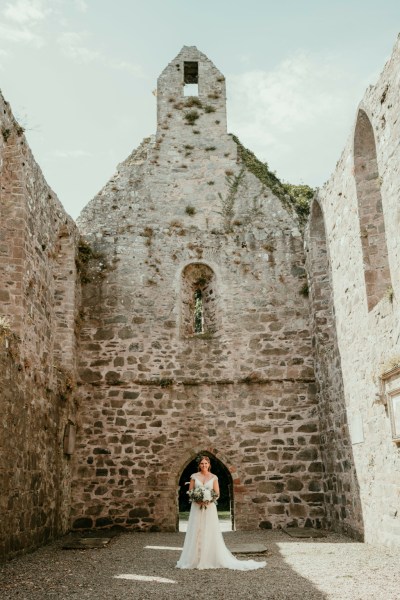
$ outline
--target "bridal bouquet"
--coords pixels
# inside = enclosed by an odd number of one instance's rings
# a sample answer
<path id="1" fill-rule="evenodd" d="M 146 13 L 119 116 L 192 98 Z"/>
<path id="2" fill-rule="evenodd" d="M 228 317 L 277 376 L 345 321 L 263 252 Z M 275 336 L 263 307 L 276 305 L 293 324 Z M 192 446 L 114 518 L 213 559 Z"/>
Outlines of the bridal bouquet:
<path id="1" fill-rule="evenodd" d="M 217 493 L 213 489 L 211 490 L 207 488 L 203 487 L 197 487 L 188 491 L 189 499 L 190 502 L 195 502 L 199 504 L 201 509 L 207 509 L 207 503 L 214 502 L 216 503 L 217 497 Z"/>

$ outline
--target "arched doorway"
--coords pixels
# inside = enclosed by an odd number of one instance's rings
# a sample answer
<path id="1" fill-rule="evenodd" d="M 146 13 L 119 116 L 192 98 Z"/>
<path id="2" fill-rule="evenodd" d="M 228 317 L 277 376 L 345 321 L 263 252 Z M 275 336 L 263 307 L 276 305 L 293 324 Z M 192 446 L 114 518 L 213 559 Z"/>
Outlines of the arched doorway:
<path id="1" fill-rule="evenodd" d="M 205 455 L 210 458 L 212 472 L 218 477 L 220 489 L 220 496 L 217 507 L 219 519 L 222 531 L 230 531 L 234 530 L 234 513 L 233 490 L 233 482 L 231 474 L 226 466 L 214 455 L 208 451 L 200 452 L 200 453 L 189 462 L 183 470 L 179 482 L 178 500 L 179 522 L 179 531 L 185 531 L 190 505 L 187 493 L 190 481 L 190 476 L 194 473 L 198 471 L 198 457 Z"/>

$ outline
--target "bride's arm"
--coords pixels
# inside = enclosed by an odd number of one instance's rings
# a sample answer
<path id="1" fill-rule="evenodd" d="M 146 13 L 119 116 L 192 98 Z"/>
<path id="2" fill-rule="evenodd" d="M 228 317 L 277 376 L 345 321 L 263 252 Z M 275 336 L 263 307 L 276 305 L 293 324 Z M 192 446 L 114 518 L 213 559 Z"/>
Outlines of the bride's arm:
<path id="1" fill-rule="evenodd" d="M 218 484 L 218 480 L 215 476 L 213 483 L 213 490 L 215 491 L 219 499 L 220 494 L 219 483 Z"/>

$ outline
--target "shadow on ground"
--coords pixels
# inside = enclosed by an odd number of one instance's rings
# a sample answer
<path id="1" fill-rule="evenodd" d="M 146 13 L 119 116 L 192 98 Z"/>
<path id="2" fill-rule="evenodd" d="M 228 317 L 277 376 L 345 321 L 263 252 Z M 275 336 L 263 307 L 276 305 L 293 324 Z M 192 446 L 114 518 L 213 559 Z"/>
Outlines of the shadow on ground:
<path id="1" fill-rule="evenodd" d="M 267 560 L 267 568 L 249 572 L 222 570 L 192 571 L 175 569 L 184 537 L 184 533 L 119 533 L 112 538 L 107 545 L 91 549 L 63 550 L 66 541 L 77 538 L 72 536 L 57 541 L 32 553 L 0 566 L 0 598 L 6 600 L 47 600 L 51 599 L 108 600 L 174 599 L 197 600 L 208 599 L 318 600 L 334 598 L 343 600 L 343 586 L 336 597 L 335 590 L 327 592 L 326 577 L 329 572 L 332 576 L 332 556 L 343 557 L 343 544 L 356 555 L 364 546 L 341 536 L 329 535 L 325 538 L 305 540 L 290 537 L 283 532 L 267 531 L 251 532 L 230 532 L 223 535 L 229 547 L 252 544 L 265 545 L 267 549 L 266 555 L 252 556 L 255 560 Z M 355 598 L 362 597 L 371 600 L 376 596 L 350 595 Z M 385 600 L 391 599 L 390 591 Z"/>

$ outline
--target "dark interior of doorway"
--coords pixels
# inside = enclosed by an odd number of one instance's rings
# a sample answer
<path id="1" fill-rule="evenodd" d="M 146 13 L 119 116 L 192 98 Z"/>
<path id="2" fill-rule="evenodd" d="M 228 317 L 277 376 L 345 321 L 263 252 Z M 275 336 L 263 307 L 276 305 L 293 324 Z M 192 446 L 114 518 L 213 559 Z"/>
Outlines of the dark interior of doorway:
<path id="1" fill-rule="evenodd" d="M 217 507 L 218 513 L 228 514 L 232 525 L 232 530 L 234 530 L 233 495 L 233 483 L 231 474 L 225 465 L 213 455 L 208 452 L 202 452 L 199 456 L 208 455 L 211 462 L 211 471 L 218 477 L 220 489 L 220 497 L 218 501 Z M 187 465 L 183 471 L 179 481 L 179 513 L 187 513 L 190 509 L 190 505 L 187 493 L 190 481 L 190 476 L 194 473 L 198 472 L 197 456 Z"/>

